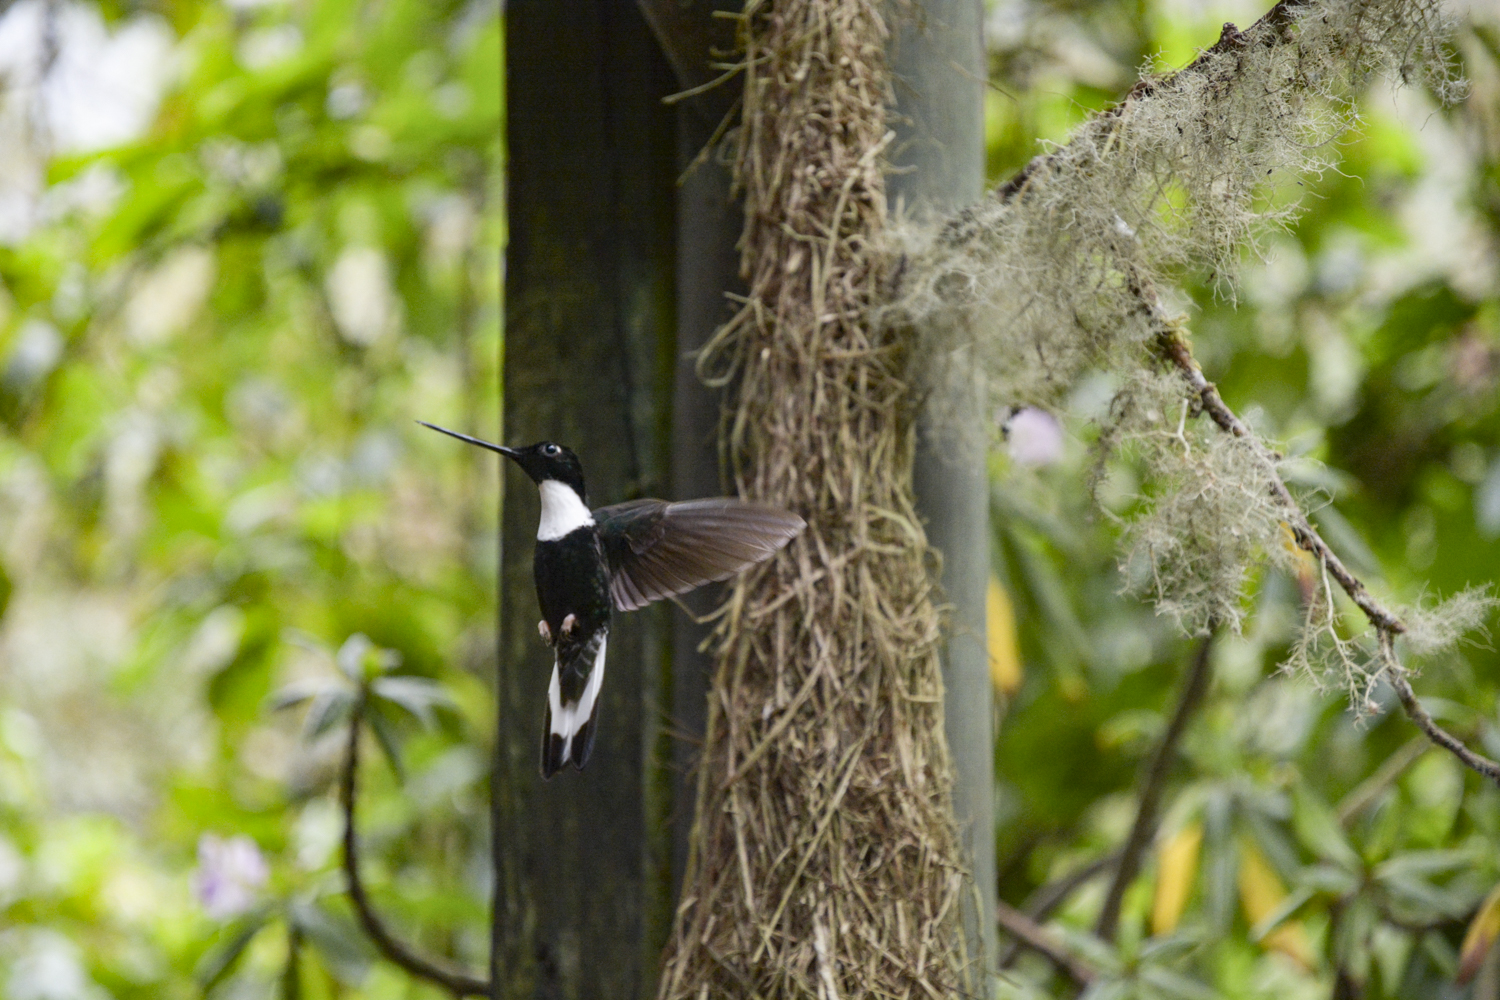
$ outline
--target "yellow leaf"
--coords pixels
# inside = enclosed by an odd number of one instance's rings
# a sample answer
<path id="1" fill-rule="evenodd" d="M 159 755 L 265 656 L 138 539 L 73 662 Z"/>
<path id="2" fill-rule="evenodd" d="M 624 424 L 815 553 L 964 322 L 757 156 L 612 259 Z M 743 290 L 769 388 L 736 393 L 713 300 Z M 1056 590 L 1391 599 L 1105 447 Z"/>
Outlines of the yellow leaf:
<path id="1" fill-rule="evenodd" d="M 1151 918 L 1153 935 L 1167 934 L 1174 930 L 1180 921 L 1192 891 L 1196 875 L 1203 836 L 1202 822 L 1192 822 L 1162 842 L 1158 850 L 1158 872 Z"/>
<path id="2" fill-rule="evenodd" d="M 1317 597 L 1319 563 L 1312 554 L 1300 546 L 1290 525 L 1283 521 L 1280 525 L 1282 546 L 1291 557 L 1295 568 L 1295 576 L 1304 602 L 1311 602 Z"/>
<path id="3" fill-rule="evenodd" d="M 1242 908 L 1249 923 L 1254 926 L 1273 914 L 1287 896 L 1286 890 L 1279 877 L 1254 842 L 1247 838 L 1241 840 L 1238 886 Z M 1288 920 L 1267 933 L 1260 941 L 1263 948 L 1282 952 L 1307 969 L 1313 968 L 1314 959 L 1305 928 L 1300 920 Z"/>
<path id="4" fill-rule="evenodd" d="M 1468 928 L 1460 952 L 1460 961 L 1456 979 L 1459 985 L 1467 984 L 1476 975 L 1486 956 L 1500 934 L 1500 885 L 1497 885 L 1486 898 L 1477 911 Z"/>
<path id="5" fill-rule="evenodd" d="M 990 576 L 987 593 L 987 633 L 990 675 L 995 690 L 1006 695 L 1013 694 L 1021 685 L 1023 674 L 1013 610 L 1007 593 L 996 577 Z"/>

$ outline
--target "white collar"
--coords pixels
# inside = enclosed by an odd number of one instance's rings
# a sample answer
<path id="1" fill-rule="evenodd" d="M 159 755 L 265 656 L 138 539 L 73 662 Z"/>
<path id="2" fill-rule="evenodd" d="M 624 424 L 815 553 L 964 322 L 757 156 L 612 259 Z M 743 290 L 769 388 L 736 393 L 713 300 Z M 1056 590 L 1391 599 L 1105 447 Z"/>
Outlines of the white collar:
<path id="1" fill-rule="evenodd" d="M 595 524 L 591 513 L 577 492 L 570 486 L 560 481 L 550 479 L 540 482 L 541 512 L 537 533 L 538 541 L 550 541 L 558 539 L 582 527 Z"/>

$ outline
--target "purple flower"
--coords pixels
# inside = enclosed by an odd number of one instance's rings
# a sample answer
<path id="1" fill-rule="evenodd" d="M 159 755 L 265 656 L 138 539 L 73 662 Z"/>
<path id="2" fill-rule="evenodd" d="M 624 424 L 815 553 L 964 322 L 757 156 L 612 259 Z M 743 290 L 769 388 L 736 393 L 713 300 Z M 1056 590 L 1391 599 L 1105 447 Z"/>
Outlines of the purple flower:
<path id="1" fill-rule="evenodd" d="M 1045 466 L 1058 461 L 1062 456 L 1064 441 L 1063 430 L 1056 418 L 1041 409 L 1027 407 L 1020 410 L 1011 417 L 1007 424 L 1008 452 L 1015 462 L 1024 466 Z"/>
<path id="2" fill-rule="evenodd" d="M 207 913 L 217 919 L 227 919 L 251 910 L 260 889 L 268 880 L 269 868 L 259 848 L 250 837 L 239 835 L 226 839 L 213 834 L 202 834 L 198 846 L 198 866 L 193 879 L 195 893 Z"/>

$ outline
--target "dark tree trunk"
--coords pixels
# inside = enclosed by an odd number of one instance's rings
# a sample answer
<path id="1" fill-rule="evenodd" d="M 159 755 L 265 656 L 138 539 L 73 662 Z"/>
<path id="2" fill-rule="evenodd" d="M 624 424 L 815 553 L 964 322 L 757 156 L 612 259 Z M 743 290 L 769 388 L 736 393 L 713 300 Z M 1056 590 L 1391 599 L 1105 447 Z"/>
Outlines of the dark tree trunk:
<path id="1" fill-rule="evenodd" d="M 660 100 L 676 87 L 670 70 L 635 5 L 594 0 L 511 0 L 506 9 L 509 180 L 504 383 L 504 439 L 511 444 L 553 439 L 577 449 L 585 466 L 594 505 L 665 490 L 674 344 L 674 114 Z M 659 819 L 667 793 L 662 772 L 651 765 L 663 719 L 665 615 L 644 612 L 615 616 L 598 740 L 587 769 L 542 782 L 538 767 L 542 714 L 552 662 L 539 637 L 530 560 L 538 512 L 535 489 L 507 467 L 502 537 L 498 734 L 494 797 L 495 918 L 493 959 L 497 996 L 627 1000 L 652 994 L 668 909 L 668 842 Z"/>
<path id="2" fill-rule="evenodd" d="M 988 492 L 985 449 L 986 433 L 975 387 L 965 376 L 970 367 L 958 362 L 938 391 L 920 432 L 914 478 L 918 506 L 927 523 L 928 541 L 942 553 L 944 597 L 951 607 L 951 629 L 944 653 L 945 728 L 955 772 L 954 807 L 966 853 L 973 867 L 980 903 L 964 924 L 973 945 L 982 947 L 988 969 L 994 965 L 997 943 L 995 922 L 996 876 L 993 809 L 994 772 L 991 694 L 985 637 L 985 601 L 989 567 Z M 888 180 L 889 197 L 920 215 L 923 210 L 949 211 L 980 199 L 984 180 L 983 92 L 987 76 L 982 31 L 982 0 L 914 0 L 896 7 L 892 55 L 898 135 L 892 157 L 897 170 Z"/>

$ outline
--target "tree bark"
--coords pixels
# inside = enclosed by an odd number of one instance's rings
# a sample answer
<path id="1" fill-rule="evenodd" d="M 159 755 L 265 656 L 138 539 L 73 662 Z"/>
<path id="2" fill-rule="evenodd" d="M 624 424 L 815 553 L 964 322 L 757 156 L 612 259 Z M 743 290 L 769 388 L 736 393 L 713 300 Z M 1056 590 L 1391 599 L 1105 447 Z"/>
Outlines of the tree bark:
<path id="1" fill-rule="evenodd" d="M 979 904 L 966 915 L 965 928 L 974 948 L 981 948 L 987 968 L 993 968 L 998 949 L 995 920 L 996 870 L 993 816 L 994 756 L 992 701 L 987 660 L 985 606 L 989 567 L 988 486 L 985 445 L 988 437 L 970 365 L 947 364 L 945 382 L 937 387 L 919 431 L 914 477 L 917 506 L 926 521 L 928 540 L 943 556 L 942 583 L 952 618 L 943 657 L 945 729 L 955 774 L 954 807 L 968 861 L 972 864 Z M 897 139 L 891 156 L 896 169 L 887 182 L 891 202 L 917 214 L 950 212 L 980 199 L 984 183 L 983 89 L 987 74 L 983 41 L 981 0 L 914 0 L 896 4 L 891 63 L 895 86 Z"/>
<path id="2" fill-rule="evenodd" d="M 504 378 L 504 439 L 512 444 L 548 439 L 571 445 L 583 459 L 594 505 L 661 492 L 665 484 L 674 327 L 674 122 L 661 98 L 676 88 L 667 64 L 634 5 L 580 0 L 530 0 L 506 5 L 509 176 Z M 530 559 L 539 511 L 534 486 L 507 468 L 502 540 L 498 730 L 494 799 L 495 914 L 492 962 L 498 997 L 635 998 L 652 993 L 665 921 L 652 917 L 653 900 L 667 907 L 667 838 L 652 814 L 665 795 L 660 771 L 648 765 L 661 723 L 665 615 L 618 615 L 612 629 L 598 740 L 589 767 L 542 782 L 538 766 L 542 716 L 552 661 L 539 638 Z"/>

